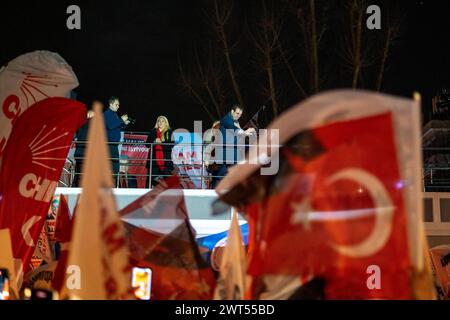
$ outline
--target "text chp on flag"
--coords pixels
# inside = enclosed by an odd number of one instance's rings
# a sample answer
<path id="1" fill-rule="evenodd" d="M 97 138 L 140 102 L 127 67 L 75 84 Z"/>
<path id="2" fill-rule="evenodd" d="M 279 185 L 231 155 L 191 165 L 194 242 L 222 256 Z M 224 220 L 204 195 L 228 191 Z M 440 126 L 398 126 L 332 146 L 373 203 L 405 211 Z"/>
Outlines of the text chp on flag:
<path id="1" fill-rule="evenodd" d="M 30 265 L 31 271 L 24 275 L 22 288 L 26 288 L 32 290 L 55 290 L 60 293 L 63 282 L 66 268 L 68 248 L 71 231 L 71 222 L 70 213 L 66 198 L 63 194 L 53 196 L 52 201 L 47 214 L 45 223 L 37 241 L 34 253 L 31 258 Z"/>
<path id="2" fill-rule="evenodd" d="M 23 274 L 30 270 L 29 261 L 35 249 L 36 242 L 43 227 L 49 207 L 64 165 L 74 133 L 86 119 L 86 108 L 82 103 L 64 98 L 49 98 L 36 103 L 29 108 L 16 120 L 4 152 L 0 170 L 0 229 L 6 228 L 10 230 L 14 258 L 16 259 L 16 267 L 19 285 Z"/>
<path id="3" fill-rule="evenodd" d="M 12 129 L 20 115 L 24 113 L 24 111 L 37 102 L 50 97 L 69 97 L 70 91 L 78 86 L 78 79 L 69 64 L 57 53 L 46 51 L 36 51 L 24 54 L 12 60 L 5 66 L 0 69 L 0 160 L 3 154 Z"/>
<path id="4" fill-rule="evenodd" d="M 82 192 L 77 205 L 75 213 L 66 271 L 66 277 L 61 294 L 63 298 L 89 299 L 101 300 L 106 299 L 126 299 L 132 297 L 131 276 L 128 251 L 125 240 L 125 230 L 116 208 L 115 198 L 112 192 L 113 183 L 107 145 L 105 129 L 101 106 L 95 105 L 94 110 L 96 115 L 92 120 L 88 134 L 87 152 L 83 170 L 84 174 L 81 179 Z"/>
<path id="5" fill-rule="evenodd" d="M 415 291 L 413 275 L 424 271 L 422 220 L 420 153 L 420 107 L 416 101 L 361 91 L 341 90 L 318 95 L 291 109 L 272 122 L 268 129 L 279 130 L 280 147 L 276 155 L 280 157 L 280 170 L 275 176 L 260 176 L 255 161 L 233 167 L 217 188 L 221 201 L 237 207 L 240 212 L 245 212 L 250 223 L 248 274 L 251 280 L 247 284 L 247 297 L 253 299 L 323 298 L 329 299 L 407 299 L 420 297 Z M 434 298 L 431 289 L 427 298 Z M 218 201 L 215 208 L 224 207 Z"/>

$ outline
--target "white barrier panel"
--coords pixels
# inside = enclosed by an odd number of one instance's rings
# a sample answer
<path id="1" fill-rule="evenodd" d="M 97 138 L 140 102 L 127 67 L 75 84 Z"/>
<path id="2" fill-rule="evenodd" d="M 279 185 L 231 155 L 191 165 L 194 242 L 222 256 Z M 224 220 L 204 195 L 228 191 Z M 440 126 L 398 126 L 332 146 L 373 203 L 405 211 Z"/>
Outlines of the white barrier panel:
<path id="1" fill-rule="evenodd" d="M 187 209 L 192 225 L 197 232 L 197 237 L 219 233 L 228 230 L 231 222 L 231 210 L 223 214 L 214 216 L 211 215 L 211 203 L 218 198 L 217 193 L 213 190 L 193 190 L 183 189 Z M 113 189 L 118 209 L 120 210 L 149 191 L 149 189 L 122 189 Z M 78 196 L 81 192 L 81 188 L 57 188 L 55 194 L 62 194 L 67 195 L 69 208 L 72 213 Z M 126 219 L 126 221 L 135 225 L 145 227 L 150 227 L 151 220 L 145 219 Z M 245 223 L 244 219 L 240 218 L 240 224 Z"/>

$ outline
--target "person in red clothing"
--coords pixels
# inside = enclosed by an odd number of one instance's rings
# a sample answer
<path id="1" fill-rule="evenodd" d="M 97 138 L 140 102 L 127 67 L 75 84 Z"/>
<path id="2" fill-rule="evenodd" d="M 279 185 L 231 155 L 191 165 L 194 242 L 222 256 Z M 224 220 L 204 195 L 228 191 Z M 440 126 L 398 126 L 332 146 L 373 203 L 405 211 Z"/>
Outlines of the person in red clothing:
<path id="1" fill-rule="evenodd" d="M 154 127 L 151 131 L 147 140 L 147 142 L 154 143 L 152 149 L 149 153 L 149 160 L 147 163 L 147 167 L 151 172 L 150 188 L 156 184 L 159 179 L 168 177 L 172 174 L 173 168 L 173 164 L 171 155 L 173 146 L 172 133 L 168 119 L 162 115 L 158 117 Z"/>

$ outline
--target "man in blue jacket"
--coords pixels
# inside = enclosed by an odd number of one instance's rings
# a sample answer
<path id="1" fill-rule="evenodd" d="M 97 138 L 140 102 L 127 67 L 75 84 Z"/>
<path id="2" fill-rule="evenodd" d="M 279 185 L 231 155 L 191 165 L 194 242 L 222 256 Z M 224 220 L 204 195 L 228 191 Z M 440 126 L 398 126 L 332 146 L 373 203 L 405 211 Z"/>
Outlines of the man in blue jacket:
<path id="1" fill-rule="evenodd" d="M 239 120 L 243 113 L 243 109 L 239 104 L 234 104 L 229 112 L 221 119 L 220 124 L 220 129 L 222 136 L 224 145 L 228 145 L 223 147 L 223 162 L 219 170 L 213 174 L 214 176 L 212 179 L 212 187 L 215 188 L 220 180 L 226 175 L 228 171 L 228 167 L 235 164 L 238 160 L 238 151 L 237 144 L 238 140 L 237 137 L 242 135 L 249 136 L 256 132 L 254 128 L 250 128 L 246 130 L 242 129 L 239 123 Z M 232 158 L 229 157 L 232 155 Z"/>
<path id="2" fill-rule="evenodd" d="M 130 122 L 127 115 L 123 115 L 119 118 L 117 112 L 120 107 L 120 100 L 116 97 L 112 97 L 108 100 L 109 105 L 108 109 L 104 113 L 104 118 L 109 145 L 110 155 L 112 163 L 114 181 L 116 181 L 117 186 L 117 182 L 119 170 L 119 151 L 118 149 L 121 138 L 121 130 L 125 128 Z"/>

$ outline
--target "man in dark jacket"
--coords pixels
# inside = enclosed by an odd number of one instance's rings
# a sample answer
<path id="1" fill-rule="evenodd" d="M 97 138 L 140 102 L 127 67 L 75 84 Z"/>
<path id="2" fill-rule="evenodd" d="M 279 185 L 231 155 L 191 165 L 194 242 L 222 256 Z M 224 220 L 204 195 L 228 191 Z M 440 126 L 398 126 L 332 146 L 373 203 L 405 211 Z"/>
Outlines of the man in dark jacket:
<path id="1" fill-rule="evenodd" d="M 117 186 L 117 181 L 119 170 L 119 152 L 118 148 L 121 137 L 121 130 L 125 128 L 130 122 L 127 115 L 123 115 L 119 118 L 117 112 L 120 107 L 120 100 L 116 97 L 112 97 L 108 100 L 109 105 L 108 109 L 104 113 L 104 118 L 108 141 L 109 143 L 110 156 L 112 162 L 113 176 Z"/>
<path id="2" fill-rule="evenodd" d="M 243 112 L 243 108 L 237 104 L 235 104 L 230 111 L 221 119 L 220 124 L 220 129 L 222 136 L 224 146 L 222 150 L 223 150 L 223 162 L 215 177 L 212 178 L 212 187 L 215 188 L 220 180 L 226 175 L 228 171 L 228 167 L 234 165 L 238 160 L 238 151 L 237 144 L 238 140 L 237 137 L 241 135 L 250 136 L 255 132 L 255 128 L 250 128 L 246 130 L 243 130 L 240 125 L 238 120 L 242 116 Z M 230 154 L 232 156 L 230 159 Z"/>

